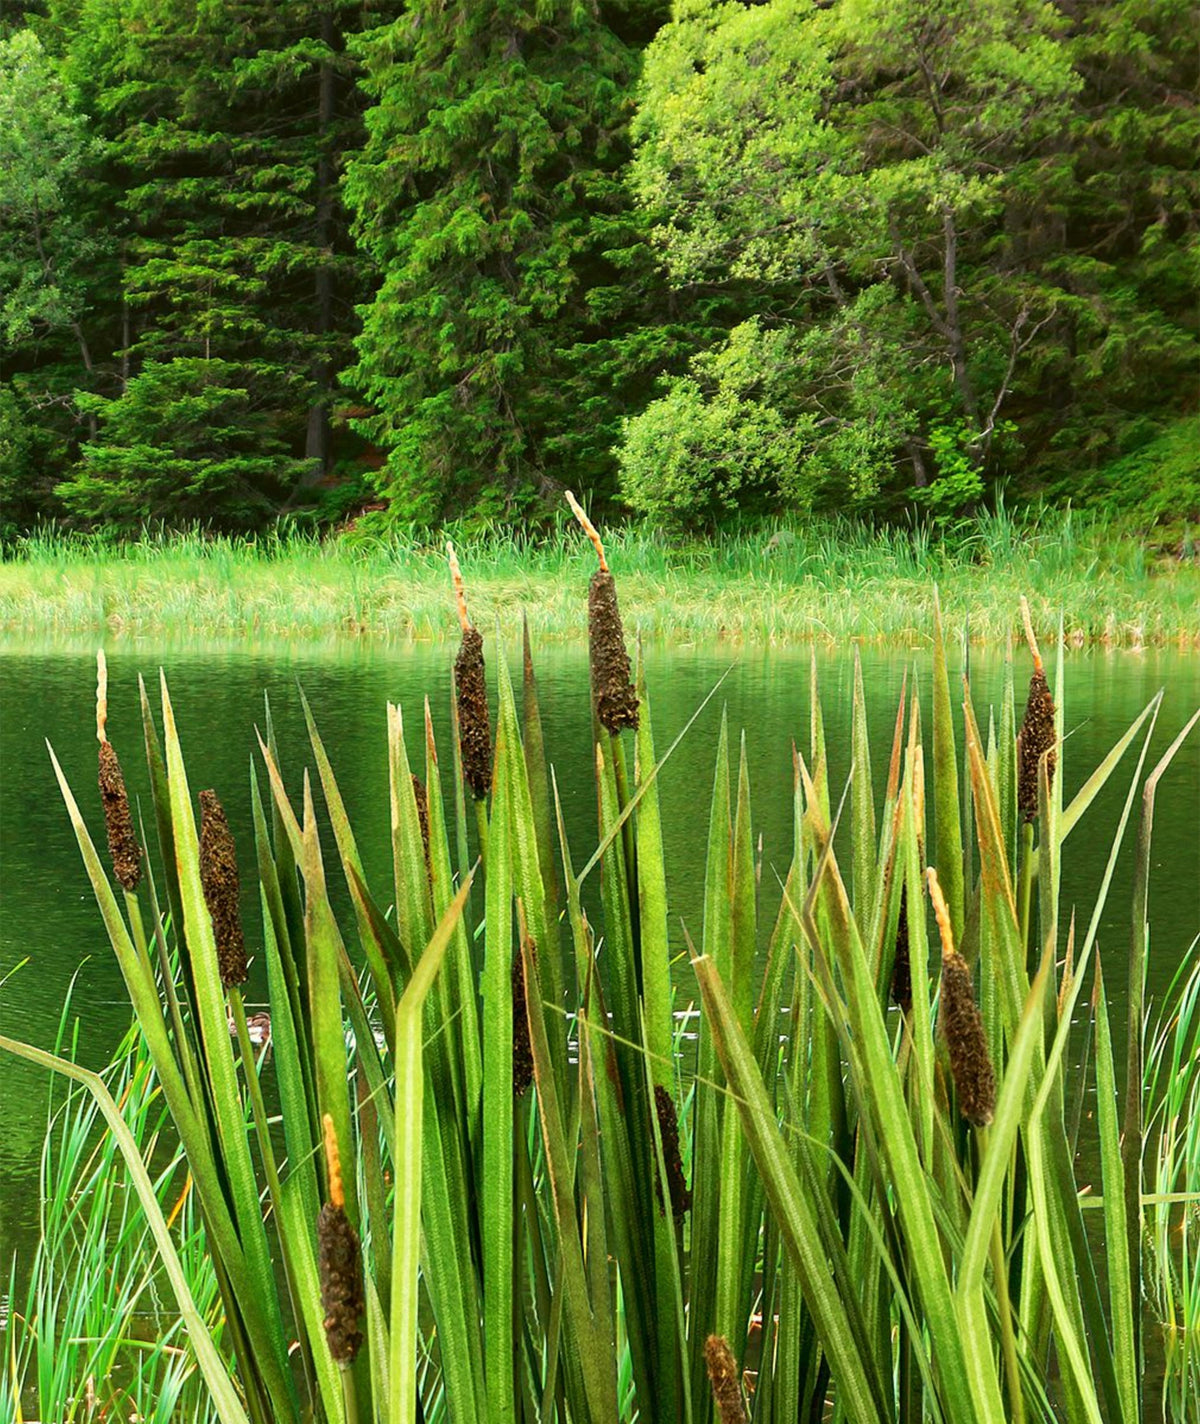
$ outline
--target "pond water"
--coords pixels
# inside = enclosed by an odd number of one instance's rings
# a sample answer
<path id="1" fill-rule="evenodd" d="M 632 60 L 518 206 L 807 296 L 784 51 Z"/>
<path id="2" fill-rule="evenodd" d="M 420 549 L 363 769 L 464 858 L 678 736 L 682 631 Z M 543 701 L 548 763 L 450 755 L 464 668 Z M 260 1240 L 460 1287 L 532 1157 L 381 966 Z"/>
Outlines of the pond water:
<path id="1" fill-rule="evenodd" d="M 324 646 L 241 643 L 135 646 L 116 641 L 109 649 L 109 733 L 120 753 L 130 791 L 148 805 L 136 685 L 141 671 L 157 707 L 157 670 L 166 668 L 193 790 L 217 788 L 242 848 L 247 938 L 256 940 L 257 895 L 250 883 L 249 774 L 268 693 L 289 787 L 295 792 L 311 759 L 296 685 L 301 683 L 314 709 L 364 854 L 367 877 L 385 904 L 390 880 L 385 702 L 399 701 L 409 724 L 419 724 L 422 697 L 428 694 L 445 767 L 449 767 L 450 646 L 345 643 Z M 0 641 L 0 1032 L 51 1046 L 69 986 L 75 980 L 72 1011 L 80 1023 L 80 1058 L 100 1067 L 129 1022 L 129 1008 L 50 766 L 44 741 L 52 742 L 98 842 L 104 841 L 96 781 L 93 647 Z M 808 747 L 809 650 L 648 647 L 646 661 L 660 756 L 723 673 L 728 675 L 662 774 L 661 789 L 673 926 L 683 921 L 699 938 L 708 797 L 722 705 L 734 735 L 744 730 L 752 780 L 755 836 L 762 832 L 764 888 L 786 870 L 791 844 L 791 742 Z M 1147 766 L 1164 750 L 1200 701 L 1200 658 L 1163 651 L 1074 653 L 1068 657 L 1063 792 L 1068 798 L 1159 688 L 1166 690 Z M 1159 790 L 1153 859 L 1150 994 L 1160 998 L 1200 926 L 1200 735 L 1192 735 Z M 595 845 L 595 801 L 587 749 L 590 725 L 586 649 L 551 645 L 535 652 L 548 754 L 556 766 L 573 856 L 580 865 Z M 0 1278 L 31 1249 L 36 1226 L 38 1164 L 49 1086 L 43 1074 L 0 1056 Z M 1086 925 L 1135 761 L 1132 751 L 1064 852 L 1064 925 L 1073 905 Z M 923 692 L 929 687 L 929 651 L 865 648 L 861 654 L 879 784 L 903 677 L 915 662 Z M 846 648 L 817 653 L 834 787 L 847 775 L 852 653 Z M 1129 934 L 1129 877 L 1119 869 L 1099 931 L 1111 999 L 1120 1018 Z M 971 678 L 981 722 L 1002 687 L 1003 665 L 995 652 L 972 650 Z M 252 980 L 247 1000 L 262 999 L 262 985 Z M 763 890 L 772 918 L 778 898 Z M 952 680 L 962 660 L 951 656 Z M 1024 663 L 1017 678 L 1023 702 Z"/>

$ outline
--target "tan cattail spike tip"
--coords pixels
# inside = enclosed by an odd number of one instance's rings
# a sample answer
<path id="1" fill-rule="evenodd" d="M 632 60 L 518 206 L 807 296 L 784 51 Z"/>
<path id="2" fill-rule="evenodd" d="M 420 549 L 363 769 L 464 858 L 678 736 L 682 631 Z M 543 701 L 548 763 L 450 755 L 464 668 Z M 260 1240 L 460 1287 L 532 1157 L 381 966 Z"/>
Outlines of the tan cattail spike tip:
<path id="1" fill-rule="evenodd" d="M 1021 594 L 1020 601 L 1020 607 L 1023 625 L 1027 641 L 1032 655 L 1035 671 L 1042 671 L 1043 663 L 1032 624 L 1030 609 L 1026 597 Z"/>
<path id="2" fill-rule="evenodd" d="M 599 533 L 572 491 L 568 490 L 564 492 L 566 500 L 576 518 L 592 543 L 597 554 L 601 571 L 608 572 L 608 567 L 602 541 Z"/>
<path id="3" fill-rule="evenodd" d="M 107 740 L 106 728 L 108 705 L 108 685 L 106 656 L 103 649 L 99 649 L 96 656 L 97 668 L 96 718 L 97 740 L 103 742 Z"/>
<path id="4" fill-rule="evenodd" d="M 331 1205 L 344 1210 L 345 1199 L 339 1151 L 334 1123 L 331 1114 L 325 1113 L 322 1119 L 329 1186 L 329 1198 Z"/>
<path id="5" fill-rule="evenodd" d="M 716 1417 L 720 1424 L 745 1424 L 747 1420 L 736 1361 L 727 1340 L 723 1337 L 713 1334 L 707 1338 L 704 1349 L 705 1361 L 716 1408 Z"/>
<path id="6" fill-rule="evenodd" d="M 975 1127 L 985 1127 L 993 1121 L 996 1099 L 996 1082 L 981 1016 L 975 1001 L 974 987 L 970 969 L 955 949 L 948 910 L 934 868 L 927 870 L 928 885 L 942 943 L 942 965 L 939 1020 L 946 1040 L 960 1111 Z"/>
<path id="7" fill-rule="evenodd" d="M 461 628 L 464 632 L 472 627 L 467 608 L 465 588 L 460 566 L 455 551 L 451 542 L 447 541 L 446 547 L 448 560 Z"/>

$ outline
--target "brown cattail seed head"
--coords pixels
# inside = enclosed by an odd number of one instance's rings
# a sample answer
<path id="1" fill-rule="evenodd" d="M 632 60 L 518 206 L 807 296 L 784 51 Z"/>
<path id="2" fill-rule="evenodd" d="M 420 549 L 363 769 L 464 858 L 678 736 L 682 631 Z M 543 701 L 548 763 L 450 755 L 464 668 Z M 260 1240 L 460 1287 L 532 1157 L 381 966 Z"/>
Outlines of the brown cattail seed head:
<path id="1" fill-rule="evenodd" d="M 344 1195 L 340 1156 L 332 1115 L 325 1113 L 323 1117 L 324 1141 L 329 1183 L 329 1201 L 322 1207 L 318 1217 L 318 1266 L 325 1331 L 331 1354 L 339 1364 L 350 1364 L 357 1354 L 364 1337 L 358 1323 L 366 1308 L 360 1242 L 344 1211 Z"/>
<path id="2" fill-rule="evenodd" d="M 940 1019 L 947 1044 L 960 1108 L 964 1116 L 977 1127 L 987 1126 L 993 1120 L 996 1098 L 996 1081 L 981 1017 L 975 1001 L 971 971 L 957 952 L 947 953 L 943 948 Z"/>
<path id="3" fill-rule="evenodd" d="M 534 1065 L 526 1000 L 526 982 L 523 955 L 519 952 L 513 956 L 512 971 L 513 1057 L 513 1088 L 515 1096 L 521 1097 L 534 1081 Z M 535 955 L 537 950 L 530 939 L 529 943 Z"/>
<path id="4" fill-rule="evenodd" d="M 672 1215 L 678 1223 L 692 1206 L 692 1194 L 687 1185 L 682 1166 L 676 1108 L 671 1094 L 661 1085 L 655 1085 L 655 1105 L 671 1202 Z"/>
<path id="5" fill-rule="evenodd" d="M 1018 805 L 1022 821 L 1028 824 L 1036 821 L 1038 813 L 1038 768 L 1042 754 L 1047 754 L 1048 780 L 1052 782 L 1056 764 L 1055 723 L 1055 706 L 1042 665 L 1037 663 L 1032 674 L 1024 717 L 1018 738 Z"/>
<path id="6" fill-rule="evenodd" d="M 318 1219 L 318 1264 L 324 1327 L 331 1354 L 339 1364 L 351 1364 L 361 1347 L 363 1336 L 359 1322 L 365 1310 L 365 1299 L 360 1242 L 342 1207 L 327 1203 L 321 1208 Z"/>
<path id="7" fill-rule="evenodd" d="M 707 1338 L 704 1349 L 706 1365 L 710 1381 L 719 1424 L 746 1424 L 746 1416 L 736 1361 L 726 1338 L 714 1334 Z"/>
<path id="8" fill-rule="evenodd" d="M 213 926 L 220 977 L 225 989 L 245 983 L 247 978 L 247 959 L 240 917 L 240 884 L 234 842 L 222 804 L 214 790 L 200 791 L 201 821 L 200 844 L 200 867 L 202 888 Z"/>
<path id="9" fill-rule="evenodd" d="M 430 872 L 430 847 L 429 832 L 428 799 L 426 789 L 424 785 L 416 774 L 412 774 L 411 779 L 422 839 L 427 872 Z"/>
<path id="10" fill-rule="evenodd" d="M 588 603 L 590 665 L 597 717 L 603 726 L 614 736 L 626 728 L 636 729 L 639 721 L 639 703 L 631 678 L 631 671 L 617 599 L 615 580 L 608 570 L 598 570 L 590 581 Z"/>
<path id="11" fill-rule="evenodd" d="M 912 1012 L 912 991 L 908 920 L 907 915 L 907 884 L 902 885 L 891 986 L 891 998 L 907 1017 Z"/>
<path id="12" fill-rule="evenodd" d="M 491 787 L 492 748 L 486 690 L 482 635 L 473 626 L 464 629 L 455 665 L 460 742 L 464 779 L 475 800 L 485 800 Z"/>
<path id="13" fill-rule="evenodd" d="M 142 852 L 135 835 L 129 802 L 117 754 L 110 741 L 102 740 L 99 744 L 99 782 L 110 854 L 116 878 L 126 892 L 134 892 L 139 881 Z"/>

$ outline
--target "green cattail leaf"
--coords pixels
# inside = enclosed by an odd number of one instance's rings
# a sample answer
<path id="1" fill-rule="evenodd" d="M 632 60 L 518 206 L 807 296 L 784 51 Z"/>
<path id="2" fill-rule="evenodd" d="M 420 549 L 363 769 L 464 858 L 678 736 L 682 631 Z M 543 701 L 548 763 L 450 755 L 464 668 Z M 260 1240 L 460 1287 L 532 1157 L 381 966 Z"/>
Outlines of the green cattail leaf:
<path id="1" fill-rule="evenodd" d="M 655 766 L 651 708 L 645 684 L 644 664 L 639 655 L 636 687 L 641 712 L 636 736 L 635 783 L 639 796 L 636 825 L 639 930 L 642 974 L 642 1026 L 648 1089 L 651 1094 L 665 1093 L 673 1106 L 676 1095 L 667 889 L 657 780 L 649 776 Z M 690 1392 L 687 1387 L 685 1332 L 674 1214 L 665 1208 L 654 1213 L 654 1267 L 658 1413 L 665 1419 L 690 1419 Z M 658 1113 L 653 1115 L 660 1202 L 672 1204 L 672 1185 L 664 1159 Z"/>
<path id="2" fill-rule="evenodd" d="M 343 1162 L 356 1161 L 357 1155 L 352 1134 L 341 994 L 339 990 L 339 961 L 345 950 L 328 897 L 310 781 L 306 772 L 304 781 L 301 871 L 305 882 L 305 934 L 309 1021 L 311 1026 L 318 1123 L 328 1113 L 333 1120 L 339 1153 Z M 346 1214 L 353 1229 L 358 1230 L 357 1183 L 355 1174 L 345 1174 Z"/>
<path id="3" fill-rule="evenodd" d="M 575 1343 L 574 1355 L 585 1403 L 578 1416 L 592 1424 L 618 1419 L 614 1318 L 611 1309 L 601 1309 L 602 1300 L 590 1301 L 582 1242 L 575 1207 L 574 1172 L 574 1136 L 568 1144 L 547 1033 L 543 1006 L 538 996 L 527 993 L 527 1007 L 537 1086 L 537 1101 L 546 1155 L 546 1165 L 557 1223 L 562 1291 L 570 1331 Z M 523 945 L 526 985 L 537 983 L 537 968 L 528 941 Z"/>
<path id="4" fill-rule="evenodd" d="M 287 1236 L 296 1284 L 296 1303 L 301 1318 L 299 1324 L 305 1332 L 322 1405 L 330 1424 L 345 1424 L 345 1407 L 339 1368 L 329 1350 L 324 1327 L 315 1233 L 317 1209 L 309 1197 L 304 1177 L 294 1172 L 283 1182 L 280 1207 L 280 1229 Z"/>
<path id="5" fill-rule="evenodd" d="M 334 773 L 307 699 L 301 689 L 300 697 L 335 840 L 346 877 L 359 926 L 359 937 L 368 963 L 386 1037 L 391 1043 L 394 1032 L 395 998 L 389 966 L 381 944 L 358 890 L 365 881 L 359 850 Z"/>
<path id="6" fill-rule="evenodd" d="M 417 1358 L 420 1306 L 418 1278 L 420 1260 L 424 1121 L 424 1005 L 443 960 L 469 890 L 469 882 L 461 888 L 413 968 L 412 976 L 397 1007 L 395 1060 L 395 1185 L 390 1324 L 389 1376 L 392 1386 L 386 1418 L 389 1424 L 414 1424 L 418 1416 Z M 489 1351 L 503 1349 L 503 1341 L 488 1335 Z M 492 1413 L 489 1405 L 488 1418 L 505 1419 L 505 1412 Z M 511 1224 L 505 1222 L 505 1234 L 511 1244 Z M 511 1347 L 508 1356 L 511 1371 Z"/>
<path id="7" fill-rule="evenodd" d="M 1110 1021 L 1101 964 L 1097 958 L 1095 999 L 1097 1119 L 1100 1147 L 1110 1317 L 1112 1321 L 1113 1351 L 1124 1418 L 1130 1424 L 1142 1418 L 1139 1342 L 1135 1324 L 1135 1312 L 1142 1292 L 1135 1288 L 1129 1246 L 1126 1192 L 1118 1116 L 1117 1092 Z"/>
<path id="8" fill-rule="evenodd" d="M 825 1248 L 810 1199 L 795 1171 L 776 1122 L 775 1114 L 750 1048 L 739 1028 L 736 1014 L 713 960 L 704 954 L 692 962 L 703 994 L 705 1017 L 733 1097 L 744 1130 L 821 1341 L 833 1368 L 840 1406 L 846 1418 L 856 1424 L 876 1424 L 891 1417 L 884 1387 L 869 1354 L 862 1351 L 829 1269 Z"/>
<path id="9" fill-rule="evenodd" d="M 721 1066 L 708 1018 L 700 1019 L 694 1110 L 692 1165 L 691 1307 L 690 1332 L 692 1398 L 702 1419 L 707 1387 L 702 1345 L 715 1320 L 716 1268 L 719 1253 L 721 1174 L 721 1120 L 724 1098 L 721 1088 Z M 723 712 L 719 736 L 710 814 L 704 900 L 703 953 L 714 963 L 723 983 L 730 982 L 732 966 L 731 814 L 727 722 Z"/>
<path id="10" fill-rule="evenodd" d="M 935 588 L 934 600 L 933 737 L 934 805 L 934 861 L 950 913 L 952 927 L 956 943 L 962 943 L 965 919 L 962 818 L 959 796 L 957 755 L 940 602 Z"/>
<path id="11" fill-rule="evenodd" d="M 457 921 L 446 970 L 448 1003 L 454 1006 L 446 1027 L 452 1037 L 460 1063 L 465 1121 L 472 1146 L 477 1148 L 482 1085 L 482 1064 L 477 979 L 467 918 L 470 902 L 468 898 Z M 438 758 L 428 700 L 425 705 L 426 758 L 425 762 L 431 884 L 434 913 L 440 921 L 454 898 L 454 877 L 448 840 Z"/>
<path id="12" fill-rule="evenodd" d="M 293 1418 L 299 1406 L 287 1367 L 283 1326 L 245 1126 L 245 1113 L 238 1089 L 212 925 L 201 886 L 198 837 L 183 756 L 164 675 L 161 681 L 166 766 L 183 915 L 182 931 L 194 976 L 204 1058 L 216 1119 L 218 1151 L 230 1186 L 238 1231 L 245 1253 L 246 1265 L 255 1283 L 246 1293 L 242 1312 L 251 1339 L 261 1341 L 255 1361 L 280 1419 Z"/>
<path id="13" fill-rule="evenodd" d="M 482 1259 L 487 1419 L 506 1424 L 515 1421 L 513 1311 L 513 1115 L 513 1071 L 512 932 L 514 876 L 513 858 L 511 757 L 520 755 L 520 748 L 512 742 L 513 720 L 502 712 L 497 726 L 486 876 L 486 920 L 482 988 L 483 1010 L 483 1092 L 482 1165 L 485 1188 L 480 1205 Z"/>
<path id="14" fill-rule="evenodd" d="M 869 741 L 860 651 L 856 643 L 854 653 L 854 675 L 851 728 L 852 774 L 851 831 L 852 846 L 851 853 L 853 902 L 856 916 L 861 924 L 869 924 L 872 919 L 874 890 L 877 876 L 876 855 L 876 824 Z"/>

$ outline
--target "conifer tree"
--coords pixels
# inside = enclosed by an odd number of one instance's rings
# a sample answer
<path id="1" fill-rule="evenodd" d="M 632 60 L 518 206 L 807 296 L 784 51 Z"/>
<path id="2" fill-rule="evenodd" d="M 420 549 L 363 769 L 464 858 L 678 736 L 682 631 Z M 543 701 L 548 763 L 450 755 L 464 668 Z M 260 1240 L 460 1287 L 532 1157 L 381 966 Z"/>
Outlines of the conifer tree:
<path id="1" fill-rule="evenodd" d="M 62 495 L 76 512 L 134 523 L 151 517 L 173 521 L 207 510 L 212 522 L 228 527 L 264 521 L 329 470 L 331 459 L 329 415 L 336 370 L 345 363 L 354 304 L 366 292 L 362 262 L 351 248 L 337 196 L 338 157 L 358 133 L 359 109 L 340 27 L 352 8 L 343 0 L 304 0 L 281 7 L 266 0 L 85 0 L 72 60 L 96 82 L 125 190 L 123 266 L 127 329 L 123 389 L 113 398 L 90 403 L 101 427 Z M 144 429 L 132 417 L 148 413 L 147 394 L 167 404 Z M 228 422 L 228 442 L 219 449 L 211 431 Z"/>
<path id="2" fill-rule="evenodd" d="M 357 364 L 347 378 L 373 405 L 358 427 L 388 452 L 378 485 L 398 517 L 423 523 L 470 511 L 484 518 L 528 514 L 559 481 L 605 492 L 619 417 L 645 397 L 646 373 L 669 355 L 680 337 L 647 312 L 647 289 L 654 272 L 641 221 L 633 212 L 621 180 L 636 54 L 594 8 L 555 0 L 481 0 L 466 6 L 414 0 L 401 19 L 361 36 L 354 44 L 365 65 L 364 89 L 372 99 L 365 149 L 348 166 L 347 188 L 359 241 L 381 270 L 379 293 L 365 312 Z M 615 20 L 632 39 L 650 29 L 650 6 L 628 8 Z"/>

